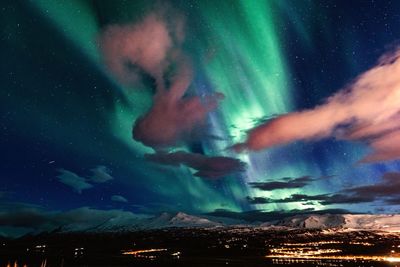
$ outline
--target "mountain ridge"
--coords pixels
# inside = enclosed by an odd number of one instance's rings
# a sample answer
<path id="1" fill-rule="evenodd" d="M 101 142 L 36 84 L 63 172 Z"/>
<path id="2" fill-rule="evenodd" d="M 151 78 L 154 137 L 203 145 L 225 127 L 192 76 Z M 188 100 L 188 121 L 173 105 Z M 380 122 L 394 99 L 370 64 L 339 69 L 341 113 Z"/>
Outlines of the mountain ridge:
<path id="1" fill-rule="evenodd" d="M 85 227 L 80 225 L 66 225 L 60 228 L 57 232 L 88 232 L 92 233 L 111 232 L 124 232 L 173 228 L 216 228 L 231 227 L 254 228 L 259 227 L 272 229 L 275 227 L 291 229 L 330 229 L 353 230 L 376 230 L 394 232 L 400 232 L 400 214 L 305 214 L 292 216 L 278 221 L 272 221 L 252 223 L 248 223 L 216 217 L 211 218 L 210 215 L 206 217 L 186 214 L 182 212 L 172 213 L 163 212 L 157 216 L 146 218 L 140 218 L 124 220 L 124 218 L 112 218 L 100 224 Z"/>
<path id="2" fill-rule="evenodd" d="M 400 214 L 323 214 L 319 215 L 313 214 L 307 215 L 298 215 L 286 218 L 278 223 L 278 225 L 294 228 L 317 229 L 324 229 L 335 228 L 361 230 L 380 230 L 400 232 Z"/>
<path id="3" fill-rule="evenodd" d="M 45 234 L 68 234 L 79 233 L 98 234 L 107 233 L 114 234 L 144 231 L 148 231 L 177 228 L 188 229 L 207 229 L 213 231 L 221 231 L 225 230 L 230 231 L 266 231 L 305 230 L 324 230 L 332 232 L 343 231 L 369 231 L 392 232 L 400 232 L 400 214 L 323 214 L 315 213 L 294 215 L 278 220 L 271 220 L 251 222 L 240 219 L 236 219 L 229 217 L 209 215 L 190 215 L 183 212 L 174 212 L 172 213 L 164 212 L 154 216 L 135 214 L 128 214 L 128 216 L 117 216 L 109 217 L 103 220 L 84 220 L 77 218 L 72 223 L 55 224 L 44 230 L 32 229 L 21 234 L 11 235 L 4 237 L 13 239 L 25 236 L 35 236 Z"/>

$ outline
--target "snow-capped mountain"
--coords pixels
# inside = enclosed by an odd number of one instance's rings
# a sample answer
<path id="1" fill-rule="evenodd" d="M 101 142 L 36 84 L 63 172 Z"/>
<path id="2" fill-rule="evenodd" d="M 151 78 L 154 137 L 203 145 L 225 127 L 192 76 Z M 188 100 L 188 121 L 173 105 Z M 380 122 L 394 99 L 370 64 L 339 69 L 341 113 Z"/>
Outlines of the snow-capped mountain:
<path id="1" fill-rule="evenodd" d="M 223 225 L 220 223 L 209 220 L 208 219 L 187 214 L 182 212 L 179 212 L 175 214 L 163 213 L 159 216 L 151 219 L 146 223 L 145 228 L 148 229 L 162 228 L 171 227 L 203 227 L 207 228 L 221 226 Z"/>
<path id="2" fill-rule="evenodd" d="M 278 225 L 283 226 L 294 228 L 320 229 L 340 227 L 344 226 L 345 220 L 343 216 L 344 215 L 336 214 L 312 215 L 306 214 L 308 215 L 298 215 L 291 217 L 285 219 L 277 223 Z"/>
<path id="3" fill-rule="evenodd" d="M 88 224 L 76 224 L 66 225 L 61 228 L 59 232 L 90 232 L 94 233 L 107 232 L 125 232 L 143 230 L 157 229 L 177 227 L 184 228 L 209 228 L 223 226 L 223 224 L 209 220 L 208 219 L 186 214 L 182 212 L 175 213 L 168 213 L 164 212 L 158 216 L 152 217 L 119 218 L 121 217 L 112 218 L 106 221 L 96 225 Z"/>
<path id="4" fill-rule="evenodd" d="M 149 219 L 149 216 L 135 216 L 131 214 L 125 214 L 122 216 L 117 216 L 109 218 L 104 221 L 99 221 L 97 220 L 81 222 L 81 221 L 76 222 L 64 225 L 59 228 L 58 232 L 125 232 L 139 230 L 143 222 Z"/>
<path id="5" fill-rule="evenodd" d="M 287 218 L 277 223 L 279 225 L 294 228 L 318 229 L 339 228 L 353 230 L 373 230 L 396 231 L 400 231 L 400 214 L 385 214 L 381 215 L 365 214 L 326 214 L 322 215 L 299 215 Z"/>

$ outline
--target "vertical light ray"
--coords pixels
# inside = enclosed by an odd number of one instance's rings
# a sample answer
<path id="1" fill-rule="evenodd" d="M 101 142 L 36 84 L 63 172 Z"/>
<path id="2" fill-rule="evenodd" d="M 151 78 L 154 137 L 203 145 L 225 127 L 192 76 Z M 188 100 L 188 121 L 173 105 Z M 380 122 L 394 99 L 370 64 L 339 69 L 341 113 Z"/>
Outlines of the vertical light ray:
<path id="1" fill-rule="evenodd" d="M 97 45 L 96 41 L 99 28 L 96 21 L 94 13 L 90 4 L 86 1 L 74 0 L 76 1 L 62 1 L 38 0 L 32 2 L 42 11 L 43 15 L 48 16 L 62 31 L 65 36 L 70 39 L 82 48 L 82 49 L 87 56 L 96 62 L 100 62 L 100 56 L 97 51 Z"/>
<path id="2" fill-rule="evenodd" d="M 221 106 L 219 117 L 214 116 L 211 121 L 214 129 L 225 125 L 225 134 L 226 142 L 217 141 L 213 143 L 214 150 L 219 151 L 242 139 L 245 132 L 256 124 L 256 120 L 276 114 L 288 112 L 293 109 L 291 87 L 288 77 L 289 71 L 286 65 L 286 59 L 281 49 L 280 32 L 276 27 L 274 14 L 277 14 L 271 1 L 259 1 L 253 2 L 239 1 L 237 2 L 212 2 L 201 6 L 201 19 L 210 25 L 204 31 L 208 41 L 198 44 L 199 52 L 207 46 L 217 52 L 210 58 L 202 61 L 207 77 L 214 86 L 215 90 L 223 93 L 227 96 Z M 267 168 L 257 168 L 257 157 L 243 154 L 238 157 L 249 165 L 246 173 L 242 175 L 244 190 L 237 191 L 233 194 L 238 200 L 243 199 L 247 190 L 250 195 L 265 196 L 272 196 L 273 192 L 257 192 L 247 187 L 246 182 L 277 178 L 280 173 L 270 173 Z M 297 166 L 290 171 L 286 169 L 285 175 L 294 175 L 300 172 Z M 262 152 L 262 158 L 269 158 L 272 152 Z M 233 186 L 233 181 L 228 185 Z M 224 14 L 223 18 L 220 14 Z"/>

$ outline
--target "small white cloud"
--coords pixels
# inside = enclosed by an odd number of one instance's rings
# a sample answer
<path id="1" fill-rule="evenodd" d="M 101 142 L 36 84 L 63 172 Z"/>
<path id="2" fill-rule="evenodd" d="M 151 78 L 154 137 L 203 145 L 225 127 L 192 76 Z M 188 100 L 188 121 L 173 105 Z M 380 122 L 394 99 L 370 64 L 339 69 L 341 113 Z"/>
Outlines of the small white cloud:
<path id="1" fill-rule="evenodd" d="M 57 177 L 60 182 L 72 188 L 75 192 L 80 193 L 86 189 L 92 188 L 94 183 L 104 183 L 113 179 L 115 179 L 110 175 L 110 171 L 107 167 L 99 165 L 91 170 L 92 174 L 90 177 L 79 176 L 79 175 L 71 171 L 63 169 L 58 170 L 60 174 Z M 0 196 L 1 198 L 1 191 Z"/>
<path id="2" fill-rule="evenodd" d="M 112 201 L 126 203 L 129 201 L 124 197 L 120 195 L 113 195 L 111 198 Z"/>
<path id="3" fill-rule="evenodd" d="M 110 171 L 107 167 L 99 165 L 100 166 L 94 167 L 96 168 L 91 169 L 92 175 L 88 180 L 95 183 L 104 183 L 110 180 L 115 179 L 110 175 Z"/>
<path id="4" fill-rule="evenodd" d="M 88 183 L 86 178 L 80 176 L 73 172 L 63 169 L 59 169 L 60 174 L 57 177 L 61 183 L 62 183 L 70 187 L 75 191 L 80 194 L 83 190 L 88 189 L 93 187 L 94 186 L 89 183 Z"/>

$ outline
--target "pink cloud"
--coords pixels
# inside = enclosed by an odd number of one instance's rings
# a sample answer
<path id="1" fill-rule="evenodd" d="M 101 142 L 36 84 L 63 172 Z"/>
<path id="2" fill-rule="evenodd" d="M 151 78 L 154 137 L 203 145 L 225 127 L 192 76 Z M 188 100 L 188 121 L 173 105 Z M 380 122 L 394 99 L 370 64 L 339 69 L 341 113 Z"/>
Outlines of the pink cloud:
<path id="1" fill-rule="evenodd" d="M 109 69 L 121 83 L 130 85 L 136 83 L 140 77 L 138 73 L 132 70 L 131 66 L 135 66 L 139 68 L 144 72 L 149 74 L 156 79 L 158 86 L 162 87 L 163 81 L 163 74 L 171 59 L 174 55 L 174 49 L 179 46 L 183 39 L 183 23 L 178 16 L 173 24 L 167 22 L 163 15 L 159 12 L 153 12 L 148 15 L 141 21 L 135 24 L 119 25 L 109 25 L 103 32 L 99 39 L 100 48 L 104 58 L 105 63 Z"/>
<path id="2" fill-rule="evenodd" d="M 139 141 L 148 146 L 158 148 L 176 145 L 179 141 L 184 141 L 190 138 L 195 130 L 204 127 L 205 118 L 209 112 L 217 108 L 219 100 L 223 99 L 223 95 L 218 93 L 211 95 L 202 98 L 198 96 L 182 97 L 191 81 L 191 74 L 188 68 L 184 68 L 179 78 L 176 78 L 169 90 L 161 90 L 156 93 L 153 104 L 148 113 L 136 120 L 135 124 L 132 131 L 132 135 L 135 140 Z"/>
<path id="3" fill-rule="evenodd" d="M 100 46 L 106 64 L 110 70 L 120 82 L 128 84 L 136 83 L 140 77 L 142 71 L 156 80 L 156 92 L 154 96 L 152 106 L 148 112 L 136 120 L 132 133 L 133 139 L 151 147 L 156 148 L 172 146 L 186 140 L 196 132 L 201 132 L 206 117 L 209 112 L 217 108 L 219 100 L 223 99 L 223 95 L 218 93 L 202 97 L 198 96 L 184 96 L 192 81 L 193 75 L 192 65 L 180 46 L 184 39 L 184 20 L 180 15 L 173 12 L 174 16 L 168 16 L 160 10 L 147 15 L 142 21 L 135 24 L 123 25 L 112 25 L 106 28 L 100 38 Z M 165 83 L 169 84 L 167 89 Z M 136 67 L 140 71 L 135 71 Z"/>
<path id="4" fill-rule="evenodd" d="M 314 140 L 333 136 L 339 139 L 362 141 L 370 145 L 372 152 L 364 158 L 363 162 L 390 160 L 400 158 L 400 49 L 393 53 L 386 55 L 380 59 L 379 64 L 357 77 L 354 82 L 326 100 L 323 104 L 313 109 L 289 113 L 278 117 L 249 131 L 245 142 L 235 145 L 234 149 L 239 151 L 244 149 L 259 150 L 300 140 Z"/>

